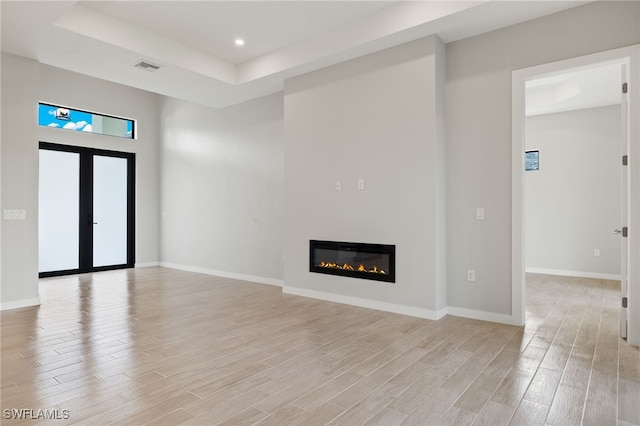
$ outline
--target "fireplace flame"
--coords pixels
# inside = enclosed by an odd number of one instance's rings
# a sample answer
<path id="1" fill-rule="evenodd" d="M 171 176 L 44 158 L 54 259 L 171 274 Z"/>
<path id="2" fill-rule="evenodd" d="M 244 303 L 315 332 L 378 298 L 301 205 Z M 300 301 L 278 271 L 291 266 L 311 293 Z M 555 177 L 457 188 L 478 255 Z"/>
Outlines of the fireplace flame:
<path id="1" fill-rule="evenodd" d="M 351 271 L 356 271 L 360 272 L 381 274 L 386 275 L 385 271 L 377 268 L 377 265 L 374 265 L 372 269 L 368 269 L 362 264 L 360 264 L 356 267 L 347 263 L 340 265 L 333 262 L 327 262 L 321 261 L 319 264 L 320 267 L 332 269 L 337 269 Z"/>

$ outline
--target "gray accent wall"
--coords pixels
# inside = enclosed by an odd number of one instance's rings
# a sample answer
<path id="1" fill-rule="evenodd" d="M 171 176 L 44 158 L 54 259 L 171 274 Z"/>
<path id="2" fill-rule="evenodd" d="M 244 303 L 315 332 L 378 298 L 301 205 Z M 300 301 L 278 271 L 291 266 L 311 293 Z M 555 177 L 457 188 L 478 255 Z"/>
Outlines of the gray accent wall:
<path id="1" fill-rule="evenodd" d="M 445 241 L 441 233 L 445 228 L 444 202 L 444 100 L 437 86 L 443 77 L 444 47 L 440 39 L 432 36 L 346 62 L 285 81 L 285 286 L 291 291 L 301 294 L 310 291 L 421 309 L 424 316 L 433 315 L 446 306 Z M 309 243 L 310 239 L 396 245 L 396 284 L 309 273 Z M 365 179 L 365 190 L 357 190 L 357 179 Z M 336 190 L 336 180 L 341 182 L 342 190 Z"/>
<path id="2" fill-rule="evenodd" d="M 579 276 L 620 275 L 620 236 L 612 233 L 613 229 L 620 228 L 621 178 L 620 137 L 621 119 L 620 106 L 604 107 L 527 117 L 525 124 L 525 148 L 540 151 L 540 170 L 525 172 L 526 267 L 535 269 L 571 273 Z M 600 255 L 594 256 L 596 248 Z"/>

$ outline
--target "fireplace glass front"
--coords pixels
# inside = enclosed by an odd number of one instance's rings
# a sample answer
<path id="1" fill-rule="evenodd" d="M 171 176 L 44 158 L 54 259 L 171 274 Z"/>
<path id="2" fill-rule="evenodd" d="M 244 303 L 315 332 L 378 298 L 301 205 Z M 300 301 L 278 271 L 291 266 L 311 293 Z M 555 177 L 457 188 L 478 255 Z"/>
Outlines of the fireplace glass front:
<path id="1" fill-rule="evenodd" d="M 344 276 L 395 283 L 395 245 L 372 244 L 344 242 L 310 240 L 310 272 Z"/>

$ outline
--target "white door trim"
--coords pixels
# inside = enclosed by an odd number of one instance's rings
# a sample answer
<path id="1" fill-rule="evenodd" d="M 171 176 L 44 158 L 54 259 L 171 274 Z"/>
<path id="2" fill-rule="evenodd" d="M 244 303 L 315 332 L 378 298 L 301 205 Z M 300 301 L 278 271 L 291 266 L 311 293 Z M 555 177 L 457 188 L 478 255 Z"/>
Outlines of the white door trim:
<path id="1" fill-rule="evenodd" d="M 629 224 L 629 273 L 629 317 L 628 342 L 635 346 L 640 346 L 640 260 L 640 195 L 640 150 L 640 45 L 627 47 L 512 71 L 512 322 L 516 325 L 525 325 L 525 247 L 524 216 L 524 147 L 525 83 L 528 80 L 554 74 L 571 69 L 587 68 L 595 64 L 616 63 L 629 63 L 629 86 L 630 132 L 629 171 L 630 175 Z"/>

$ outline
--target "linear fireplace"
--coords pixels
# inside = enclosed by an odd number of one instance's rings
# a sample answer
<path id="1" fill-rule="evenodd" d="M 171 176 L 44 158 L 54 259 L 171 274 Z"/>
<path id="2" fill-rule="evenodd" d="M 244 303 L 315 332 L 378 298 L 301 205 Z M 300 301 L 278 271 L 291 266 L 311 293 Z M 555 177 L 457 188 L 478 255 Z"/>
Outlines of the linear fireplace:
<path id="1" fill-rule="evenodd" d="M 395 283 L 395 245 L 370 244 L 358 243 L 310 240 L 310 262 L 309 267 L 311 272 L 374 280 Z"/>

